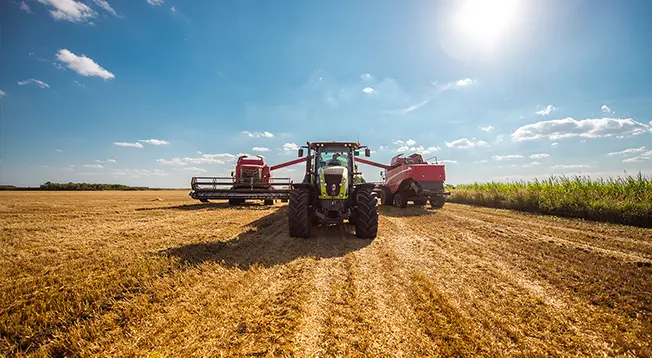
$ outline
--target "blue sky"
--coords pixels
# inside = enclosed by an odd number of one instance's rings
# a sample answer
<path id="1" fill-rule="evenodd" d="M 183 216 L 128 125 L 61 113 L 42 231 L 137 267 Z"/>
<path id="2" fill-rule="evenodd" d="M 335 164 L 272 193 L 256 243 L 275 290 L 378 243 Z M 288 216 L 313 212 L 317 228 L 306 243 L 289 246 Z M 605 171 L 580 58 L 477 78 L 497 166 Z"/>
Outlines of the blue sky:
<path id="1" fill-rule="evenodd" d="M 46 0 L 30 1 L 8 0 L 0 5 L 2 26 L 0 56 L 0 184 L 38 185 L 46 181 L 87 181 L 184 188 L 192 175 L 225 175 L 231 171 L 238 153 L 262 154 L 273 164 L 296 158 L 295 147 L 309 140 L 359 140 L 373 149 L 372 160 L 387 162 L 397 153 L 419 151 L 446 163 L 449 183 L 544 177 L 552 174 L 610 176 L 639 172 L 652 173 L 652 48 L 650 44 L 652 1 L 501 1 L 300 1 Z M 368 179 L 378 180 L 379 168 L 361 167 Z M 301 177 L 301 166 L 280 173 L 276 176 Z"/>

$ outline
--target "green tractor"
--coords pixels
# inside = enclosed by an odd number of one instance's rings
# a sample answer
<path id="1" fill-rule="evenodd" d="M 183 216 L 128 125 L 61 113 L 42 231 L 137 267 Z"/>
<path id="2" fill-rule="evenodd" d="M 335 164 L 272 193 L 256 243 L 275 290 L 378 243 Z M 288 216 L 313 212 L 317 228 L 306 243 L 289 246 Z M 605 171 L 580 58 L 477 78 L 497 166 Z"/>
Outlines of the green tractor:
<path id="1" fill-rule="evenodd" d="M 325 225 L 336 224 L 343 224 L 345 220 L 354 225 L 356 237 L 367 239 L 373 239 L 377 236 L 378 224 L 378 204 L 375 190 L 375 184 L 365 182 L 361 174 L 356 172 L 355 157 L 359 155 L 359 150 L 364 149 L 365 156 L 370 156 L 370 149 L 355 142 L 308 142 L 306 146 L 301 147 L 298 152 L 299 158 L 304 156 L 304 147 L 308 151 L 306 159 L 306 172 L 303 182 L 293 184 L 290 193 L 288 217 L 290 237 L 310 238 L 311 234 L 311 226 L 319 224 Z"/>

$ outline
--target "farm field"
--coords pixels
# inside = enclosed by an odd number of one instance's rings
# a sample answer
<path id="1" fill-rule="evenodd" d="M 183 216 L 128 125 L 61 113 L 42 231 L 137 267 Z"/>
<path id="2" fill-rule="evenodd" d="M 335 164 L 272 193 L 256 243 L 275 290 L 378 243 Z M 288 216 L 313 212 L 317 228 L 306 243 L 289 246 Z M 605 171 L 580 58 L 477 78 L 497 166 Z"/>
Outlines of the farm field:
<path id="1" fill-rule="evenodd" d="M 201 204 L 189 198 L 186 191 L 142 191 L 134 192 L 0 192 L 0 356 L 332 356 L 577 356 L 652 356 L 652 229 L 591 222 L 449 203 L 442 209 L 382 207 L 378 238 L 373 241 L 356 239 L 350 226 L 316 229 L 311 239 L 289 238 L 285 205 L 230 207 L 223 202 Z"/>

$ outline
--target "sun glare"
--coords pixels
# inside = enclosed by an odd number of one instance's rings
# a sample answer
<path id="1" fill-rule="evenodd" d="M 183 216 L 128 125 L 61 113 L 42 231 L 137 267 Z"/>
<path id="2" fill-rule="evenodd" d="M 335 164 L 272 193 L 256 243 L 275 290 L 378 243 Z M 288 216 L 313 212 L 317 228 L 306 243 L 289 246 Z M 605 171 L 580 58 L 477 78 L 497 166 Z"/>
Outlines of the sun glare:
<path id="1" fill-rule="evenodd" d="M 510 26 L 514 21 L 518 10 L 519 0 L 467 0 L 461 3 L 454 16 L 453 21 L 454 30 L 460 35 L 468 41 L 481 46 L 493 46 L 504 37 Z"/>

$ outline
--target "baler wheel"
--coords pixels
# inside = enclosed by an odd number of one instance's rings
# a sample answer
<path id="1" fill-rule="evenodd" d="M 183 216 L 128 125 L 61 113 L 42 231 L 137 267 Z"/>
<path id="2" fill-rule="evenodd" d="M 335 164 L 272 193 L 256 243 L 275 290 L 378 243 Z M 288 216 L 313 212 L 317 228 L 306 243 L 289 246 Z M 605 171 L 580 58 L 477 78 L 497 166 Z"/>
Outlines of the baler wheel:
<path id="1" fill-rule="evenodd" d="M 394 205 L 401 208 L 406 208 L 408 203 L 407 198 L 404 192 L 400 192 L 400 191 L 396 193 L 394 197 Z"/>
<path id="2" fill-rule="evenodd" d="M 309 209 L 310 191 L 302 188 L 292 189 L 290 195 L 288 215 L 289 233 L 291 237 L 309 238 L 311 234 L 310 229 L 311 221 Z"/>
<path id="3" fill-rule="evenodd" d="M 436 197 L 432 197 L 429 199 L 431 207 L 434 209 L 438 209 L 443 207 L 446 201 L 444 196 L 438 196 Z"/>
<path id="4" fill-rule="evenodd" d="M 373 191 L 360 191 L 357 195 L 357 212 L 355 216 L 355 232 L 357 237 L 365 239 L 376 239 L 378 228 L 378 202 L 376 194 Z"/>

